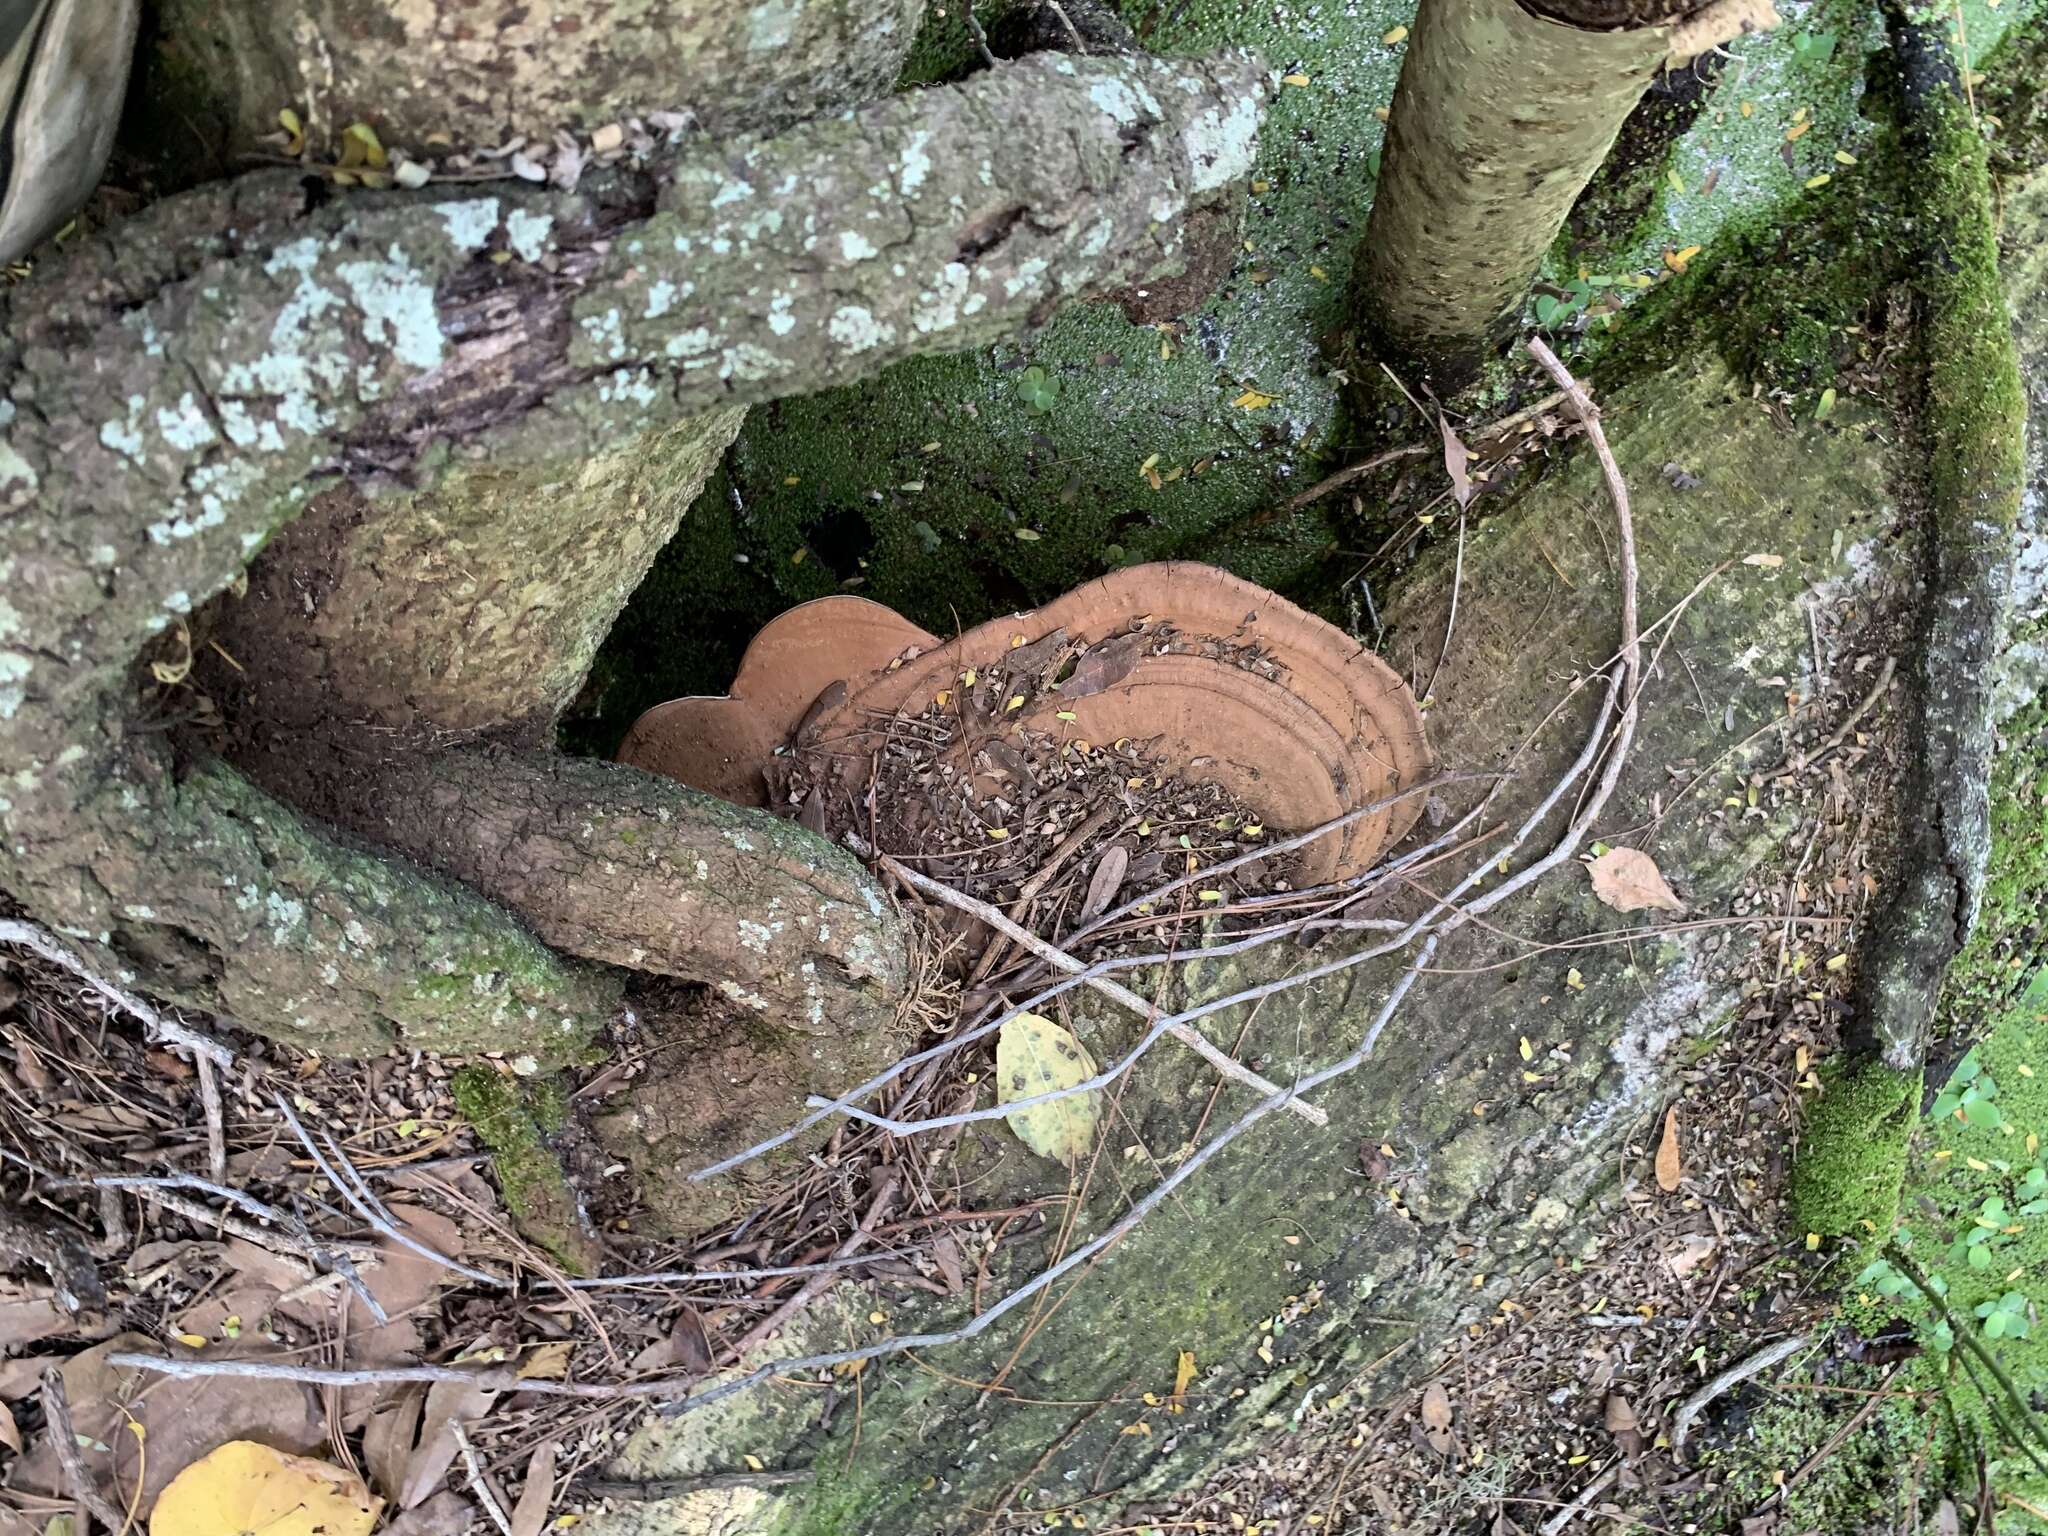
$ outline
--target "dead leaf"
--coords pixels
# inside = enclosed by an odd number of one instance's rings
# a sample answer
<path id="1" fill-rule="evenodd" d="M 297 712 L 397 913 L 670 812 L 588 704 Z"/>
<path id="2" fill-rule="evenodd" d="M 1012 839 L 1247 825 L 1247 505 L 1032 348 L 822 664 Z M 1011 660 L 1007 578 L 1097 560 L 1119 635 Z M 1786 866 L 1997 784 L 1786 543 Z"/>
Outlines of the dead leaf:
<path id="1" fill-rule="evenodd" d="M 402 1513 L 382 1531 L 381 1536 L 467 1536 L 480 1524 L 478 1511 L 470 1501 L 451 1490 L 444 1490 L 414 1509 Z"/>
<path id="2" fill-rule="evenodd" d="M 1002 1104 L 1074 1088 L 1095 1075 L 1097 1067 L 1087 1051 L 1069 1031 L 1038 1014 L 1023 1011 L 1008 1019 L 997 1034 L 997 1099 Z M 1072 1166 L 1086 1153 L 1096 1128 L 1102 1094 L 1099 1087 L 1011 1110 L 1004 1117 L 1009 1127 L 1034 1153 Z"/>
<path id="3" fill-rule="evenodd" d="M 1655 1159 L 1655 1176 L 1659 1187 L 1667 1193 L 1676 1192 L 1683 1177 L 1679 1141 L 1677 1108 L 1674 1104 L 1667 1112 L 1662 1138 Z"/>
<path id="4" fill-rule="evenodd" d="M 1425 1436 L 1433 1450 L 1440 1455 L 1448 1454 L 1453 1444 L 1450 1428 L 1453 1417 L 1453 1409 L 1447 1392 L 1441 1383 L 1432 1381 L 1425 1389 L 1421 1399 L 1420 1416 Z"/>
<path id="5" fill-rule="evenodd" d="M 1197 1376 L 1197 1361 L 1193 1352 L 1183 1350 L 1178 1353 L 1175 1380 L 1172 1396 L 1176 1399 L 1183 1398 L 1188 1387 Z"/>
<path id="6" fill-rule="evenodd" d="M 398 1499 L 402 1491 L 425 1397 L 425 1387 L 411 1384 L 395 1396 L 376 1405 L 371 1411 L 363 1439 L 364 1461 L 374 1485 L 392 1500 Z"/>
<path id="7" fill-rule="evenodd" d="M 1475 492 L 1468 473 L 1469 451 L 1458 435 L 1451 427 L 1446 416 L 1439 410 L 1439 424 L 1443 445 L 1444 465 L 1453 485 L 1453 497 L 1461 510 L 1468 506 Z"/>
<path id="8" fill-rule="evenodd" d="M 1684 1238 L 1676 1249 L 1666 1255 L 1666 1262 L 1674 1278 L 1683 1280 L 1699 1268 L 1717 1250 L 1717 1241 L 1712 1237 L 1696 1234 Z"/>
<path id="9" fill-rule="evenodd" d="M 5 1445 L 19 1455 L 23 1449 L 23 1440 L 12 1411 L 0 1404 L 0 1443 Z"/>
<path id="10" fill-rule="evenodd" d="M 295 1454 L 315 1453 L 327 1444 L 327 1428 L 317 1392 L 299 1383 L 237 1378 L 164 1379 L 137 1369 L 108 1366 L 107 1355 L 120 1351 L 162 1352 L 153 1339 L 126 1332 L 67 1360 L 61 1370 L 88 1475 L 102 1486 L 132 1490 L 140 1476 L 137 1520 L 147 1518 L 160 1492 L 180 1470 L 228 1441 L 260 1439 L 278 1450 Z M 48 1437 L 41 1437 L 14 1464 L 11 1487 L 56 1496 L 63 1489 L 63 1475 Z M 141 1443 L 127 1427 L 131 1416 L 144 1430 Z M 146 1443 L 146 1458 L 137 1458 Z"/>
<path id="11" fill-rule="evenodd" d="M 1648 908 L 1677 912 L 1684 912 L 1684 905 L 1671 889 L 1652 858 L 1640 850 L 1617 846 L 1595 858 L 1588 867 L 1595 897 L 1617 911 L 1630 912 Z"/>
<path id="12" fill-rule="evenodd" d="M 949 1295 L 958 1295 L 964 1289 L 964 1276 L 961 1265 L 961 1256 L 957 1241 L 950 1232 L 942 1232 L 932 1245 L 931 1256 Z"/>
<path id="13" fill-rule="evenodd" d="M 369 1536 L 382 1505 L 360 1478 L 326 1462 L 282 1453 L 254 1440 L 234 1440 L 220 1446 L 201 1459 L 184 1467 L 161 1493 L 150 1519 L 151 1536 L 217 1536 L 237 1532 L 262 1532 L 269 1536 Z"/>
<path id="14" fill-rule="evenodd" d="M 509 1519 L 509 1536 L 540 1536 L 553 1503 L 555 1468 L 559 1443 L 551 1438 L 537 1447 L 527 1466 L 523 1488 Z"/>
<path id="15" fill-rule="evenodd" d="M 1784 557 L 1771 553 L 1753 553 L 1743 557 L 1742 563 L 1749 566 L 1764 568 L 1776 568 L 1784 565 Z"/>
<path id="16" fill-rule="evenodd" d="M 1086 697 L 1103 691 L 1121 681 L 1130 674 L 1140 656 L 1145 637 L 1136 633 L 1111 638 L 1092 647 L 1078 659 L 1071 674 L 1059 687 L 1060 694 L 1069 700 Z"/>
<path id="17" fill-rule="evenodd" d="M 458 1421 L 466 1425 L 486 1413 L 499 1395 L 496 1390 L 472 1387 L 462 1382 L 437 1382 L 429 1389 L 422 1413 L 419 1441 L 406 1467 L 399 1498 L 401 1508 L 414 1508 L 437 1490 L 459 1451 L 453 1427 Z"/>
<path id="18" fill-rule="evenodd" d="M 1645 1442 L 1639 1428 L 1637 1417 L 1632 1405 L 1625 1397 L 1615 1394 L 1606 1397 L 1603 1412 L 1603 1423 L 1608 1433 L 1614 1437 L 1618 1447 L 1626 1456 L 1633 1457 L 1640 1453 Z"/>
<path id="19" fill-rule="evenodd" d="M 1129 849 L 1120 844 L 1112 843 L 1105 848 L 1098 860 L 1076 921 L 1076 926 L 1086 924 L 1108 908 L 1125 881 L 1130 861 Z"/>
<path id="20" fill-rule="evenodd" d="M 655 1371 L 679 1368 L 698 1373 L 708 1371 L 712 1362 L 712 1353 L 707 1332 L 696 1308 L 685 1307 L 679 1313 L 668 1334 L 649 1345 L 635 1356 L 632 1363 L 635 1371 Z"/>
<path id="21" fill-rule="evenodd" d="M 570 1339 L 546 1342 L 532 1350 L 520 1363 L 517 1373 L 520 1379 L 565 1380 L 575 1344 Z"/>

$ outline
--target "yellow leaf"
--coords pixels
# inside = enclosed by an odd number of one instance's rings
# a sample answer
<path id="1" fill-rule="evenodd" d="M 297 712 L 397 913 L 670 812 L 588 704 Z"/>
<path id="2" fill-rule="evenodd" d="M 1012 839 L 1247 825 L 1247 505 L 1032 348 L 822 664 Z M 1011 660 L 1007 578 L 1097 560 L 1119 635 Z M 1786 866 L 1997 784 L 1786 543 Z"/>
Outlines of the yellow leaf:
<path id="1" fill-rule="evenodd" d="M 1009 835 L 1006 828 L 985 828 L 985 834 L 990 840 L 1005 840 Z"/>
<path id="2" fill-rule="evenodd" d="M 1663 258 L 1666 266 L 1675 273 L 1683 274 L 1692 258 L 1698 255 L 1702 248 L 1698 243 L 1678 250 L 1667 252 Z"/>
<path id="3" fill-rule="evenodd" d="M 287 1455 L 252 1440 L 229 1441 L 181 1471 L 162 1492 L 149 1519 L 151 1536 L 338 1536 L 369 1536 L 383 1505 L 359 1478 L 323 1461 Z"/>
<path id="4" fill-rule="evenodd" d="M 1673 191 L 1682 194 L 1687 190 L 1685 181 L 1675 166 L 1667 170 L 1667 180 Z"/>
<path id="5" fill-rule="evenodd" d="M 343 131 L 345 157 L 352 146 L 360 146 L 360 163 L 375 168 L 382 168 L 388 164 L 388 156 L 374 129 L 364 122 L 349 124 Z"/>
<path id="6" fill-rule="evenodd" d="M 1321 266 L 1312 264 L 1308 269 L 1311 276 L 1319 281 L 1327 281 L 1327 273 Z"/>
<path id="7" fill-rule="evenodd" d="M 517 1374 L 520 1379 L 561 1380 L 566 1378 L 573 1349 L 573 1340 L 559 1340 L 543 1344 L 534 1350 L 520 1363 Z"/>
<path id="8" fill-rule="evenodd" d="M 1144 460 L 1138 470 L 1138 475 L 1143 478 L 1156 468 L 1161 456 L 1159 453 L 1154 453 Z"/>
<path id="9" fill-rule="evenodd" d="M 1011 695 L 1006 702 L 1006 712 L 1014 711 L 1022 707 L 1025 702 L 1024 695 Z"/>
<path id="10" fill-rule="evenodd" d="M 1043 537 L 1038 531 L 1021 527 L 1014 530 L 1014 535 L 1018 540 L 1028 542 L 1037 542 Z"/>
<path id="11" fill-rule="evenodd" d="M 1007 1021 L 999 1031 L 997 1052 L 998 1102 L 1004 1104 L 1073 1087 L 1095 1075 L 1095 1062 L 1070 1032 L 1040 1015 L 1024 1011 Z M 1096 1127 L 1100 1090 L 1089 1090 L 1008 1112 L 1005 1118 L 1012 1131 L 1034 1152 L 1060 1162 L 1074 1163 L 1086 1152 Z"/>
<path id="12" fill-rule="evenodd" d="M 1118 1432 L 1122 1435 L 1148 1436 L 1152 1433 L 1148 1423 L 1141 1420 L 1124 1427 Z"/>
<path id="13" fill-rule="evenodd" d="M 1306 87 L 1311 83 L 1308 75 L 1297 73 L 1292 73 L 1282 77 L 1282 83 L 1289 86 L 1298 87 Z"/>
<path id="14" fill-rule="evenodd" d="M 1190 1351 L 1179 1351 L 1177 1359 L 1174 1392 L 1175 1397 L 1183 1396 L 1197 1374 L 1197 1364 L 1195 1355 Z"/>
<path id="15" fill-rule="evenodd" d="M 757 1472 L 765 1470 L 765 1465 L 759 1457 L 751 1453 L 743 1453 L 743 1462 L 752 1470 Z"/>
<path id="16" fill-rule="evenodd" d="M 1522 1060 L 1527 1061 L 1533 1060 L 1534 1052 L 1533 1045 L 1527 1037 L 1522 1036 L 1519 1043 L 1519 1052 Z"/>
<path id="17" fill-rule="evenodd" d="M 1566 987 L 1575 991 L 1583 991 L 1585 987 L 1583 976 L 1577 968 L 1573 967 L 1568 969 L 1565 980 Z"/>
<path id="18" fill-rule="evenodd" d="M 203 1349 L 210 1342 L 203 1335 L 187 1332 L 180 1332 L 175 1335 L 179 1342 L 194 1350 Z"/>
<path id="19" fill-rule="evenodd" d="M 1794 142 L 1811 129 L 1812 125 L 1811 120 L 1802 120 L 1786 130 L 1784 137 L 1787 142 Z"/>
<path id="20" fill-rule="evenodd" d="M 1199 899 L 1204 902 L 1220 902 L 1224 900 L 1224 894 L 1221 890 L 1206 889 L 1199 892 Z"/>
<path id="21" fill-rule="evenodd" d="M 1805 189 L 1817 189 L 1824 186 L 1830 182 L 1831 178 L 1830 174 L 1822 173 L 1809 178 L 1804 183 Z"/>
<path id="22" fill-rule="evenodd" d="M 800 476 L 792 473 L 786 474 L 783 478 L 783 484 L 788 487 L 792 487 L 800 484 Z"/>
<path id="23" fill-rule="evenodd" d="M 1742 563 L 1749 566 L 1764 568 L 1776 568 L 1784 565 L 1784 557 L 1770 553 L 1753 553 L 1743 557 Z"/>
<path id="24" fill-rule="evenodd" d="M 1278 397 L 1253 388 L 1248 388 L 1231 403 L 1248 411 L 1254 411 L 1263 409 L 1273 403 Z"/>
<path id="25" fill-rule="evenodd" d="M 1838 150 L 1834 152 L 1833 158 L 1836 163 L 1845 166 L 1856 166 L 1859 162 L 1856 156 L 1846 151 Z"/>
<path id="26" fill-rule="evenodd" d="M 1830 972 L 1838 972 L 1845 968 L 1849 961 L 1848 953 L 1840 953 L 1829 958 L 1825 965 L 1825 969 Z"/>
<path id="27" fill-rule="evenodd" d="M 1397 45 L 1407 37 L 1409 29 L 1404 25 L 1397 25 L 1384 34 L 1382 38 L 1383 44 L 1387 46 Z"/>
<path id="28" fill-rule="evenodd" d="M 1072 711 L 1057 711 L 1055 717 L 1059 720 L 1066 722 L 1071 722 L 1076 720 L 1076 714 Z"/>
<path id="29" fill-rule="evenodd" d="M 1819 1234 L 1815 1232 L 1807 1232 L 1805 1241 L 1805 1245 L 1808 1251 L 1818 1251 L 1821 1245 L 1821 1239 Z"/>
<path id="30" fill-rule="evenodd" d="M 1740 110 L 1741 114 L 1744 118 L 1748 118 L 1752 116 L 1755 109 L 1755 105 L 1753 101 L 1745 100 L 1740 105 Z"/>

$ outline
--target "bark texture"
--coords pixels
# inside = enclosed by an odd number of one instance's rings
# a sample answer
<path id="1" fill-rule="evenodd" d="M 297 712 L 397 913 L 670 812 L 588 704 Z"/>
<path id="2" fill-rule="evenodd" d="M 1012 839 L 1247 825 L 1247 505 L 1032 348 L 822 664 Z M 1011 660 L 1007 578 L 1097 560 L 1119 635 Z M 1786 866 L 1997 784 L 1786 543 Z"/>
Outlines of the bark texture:
<path id="1" fill-rule="evenodd" d="M 546 138 L 559 128 L 585 130 L 650 110 L 688 111 L 713 134 L 783 127 L 815 112 L 879 97 L 893 85 L 922 13 L 921 0 L 763 0 L 739 7 L 706 0 L 309 0 L 159 0 L 159 47 L 150 86 L 169 119 L 200 133 L 225 164 L 277 130 L 280 108 L 295 108 L 316 145 L 358 120 L 417 152 L 433 142 L 489 147 L 522 133 Z"/>
<path id="2" fill-rule="evenodd" d="M 2026 398 L 1998 265 L 1998 221 L 1983 141 L 1942 35 L 1894 14 L 1893 43 L 1902 74 L 1903 137 L 1917 169 L 1915 234 L 1922 243 L 1914 275 L 1924 372 L 1919 419 L 1928 459 L 1922 570 L 1925 585 L 1913 673 L 1915 725 L 1907 801 L 1923 810 L 1904 824 L 1895 889 L 1862 949 L 1854 1043 L 1898 1071 L 1916 1071 L 1924 1061 L 1944 976 L 1977 919 L 1991 850 L 1990 783 L 1996 740 L 1992 706 L 1995 670 L 2010 603 L 2015 531 L 2026 483 Z"/>
<path id="3" fill-rule="evenodd" d="M 1467 383 L 1482 355 L 1514 326 L 1532 279 L 1580 192 L 1598 168 L 1666 53 L 1659 31 L 1588 32 L 1530 13 L 1514 0 L 1426 0 L 1418 12 L 1392 105 L 1381 178 L 1352 282 L 1364 343 L 1406 374 L 1430 380 L 1441 394 Z"/>
<path id="4" fill-rule="evenodd" d="M 711 983 L 732 1000 L 796 1034 L 838 1034 L 885 1021 L 907 984 L 908 948 L 898 915 L 853 857 L 788 821 L 738 808 L 654 775 L 604 761 L 471 749 L 434 755 L 398 754 L 367 781 L 374 792 L 350 799 L 346 823 L 364 836 L 453 876 L 526 920 L 541 939 L 563 951 L 619 967 Z"/>
<path id="5" fill-rule="evenodd" d="M 1468 384 L 1480 362 L 1514 328 L 1532 279 L 1576 200 L 1601 165 L 1627 116 L 1668 57 L 1688 56 L 1776 18 L 1767 0 L 1715 0 L 1704 7 L 1667 0 L 1558 0 L 1526 7 L 1515 0 L 1424 0 L 1416 19 L 1391 110 L 1382 173 L 1352 281 L 1354 309 L 1364 345 L 1408 376 L 1429 380 L 1441 395 Z"/>
<path id="6" fill-rule="evenodd" d="M 521 475 L 615 449 L 622 440 L 750 401 L 863 377 L 900 356 L 972 346 L 1029 322 L 1064 297 L 1176 268 L 1182 216 L 1247 170 L 1266 84 L 1251 59 L 1229 56 L 1206 63 L 1039 59 L 769 139 L 691 151 L 667 171 L 610 176 L 577 193 L 370 194 L 309 210 L 296 175 L 260 175 L 157 205 L 108 242 L 81 245 L 10 293 L 0 360 L 0 598 L 0 883 L 119 970 L 153 969 L 166 951 L 190 952 L 169 995 L 235 994 L 250 1027 L 286 1033 L 357 1009 L 362 997 L 327 977 L 335 959 L 278 928 L 240 930 L 162 900 L 186 881 L 188 860 L 155 826 L 174 823 L 184 790 L 161 747 L 133 748 L 124 733 L 139 652 L 182 648 L 175 631 L 322 489 L 432 491 L 453 467 Z M 292 814 L 225 774 L 211 781 L 256 823 L 292 827 L 294 842 L 264 865 L 289 889 L 293 872 L 361 857 L 312 833 Z M 581 1000 L 570 1034 L 595 1027 L 603 990 L 575 968 L 549 961 L 543 993 Z M 335 924 L 375 932 L 378 892 L 322 881 Z M 463 919 L 499 947 L 533 943 L 515 923 L 472 901 Z M 381 1017 L 403 1035 L 415 1004 L 394 961 Z M 468 1006 L 475 1021 L 505 1022 L 485 986 Z"/>
<path id="7" fill-rule="evenodd" d="M 369 732 L 378 757 L 433 748 L 486 733 L 540 747 L 582 682 L 596 649 L 737 430 L 743 412 L 728 409 L 691 417 L 589 455 L 521 463 L 457 464 L 429 490 L 368 496 L 348 483 L 323 492 L 251 565 L 247 593 L 220 608 L 218 637 L 236 665 L 208 649 L 202 663 L 207 690 L 225 707 L 246 745 L 236 754 L 269 788 L 324 811 L 325 750 L 360 751 Z"/>

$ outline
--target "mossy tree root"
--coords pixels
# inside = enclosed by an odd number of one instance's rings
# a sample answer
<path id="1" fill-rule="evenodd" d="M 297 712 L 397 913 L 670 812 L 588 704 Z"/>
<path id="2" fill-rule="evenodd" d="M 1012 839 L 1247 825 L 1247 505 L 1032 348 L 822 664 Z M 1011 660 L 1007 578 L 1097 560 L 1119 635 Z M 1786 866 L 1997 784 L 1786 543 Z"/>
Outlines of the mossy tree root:
<path id="1" fill-rule="evenodd" d="M 1899 70 L 1912 225 L 1920 245 L 1913 268 L 1923 364 L 1918 415 L 1926 459 L 1925 579 L 1912 681 L 1912 746 L 1896 890 L 1881 909 L 1861 952 L 1854 1048 L 1900 1071 L 1916 1070 L 1924 1058 L 1943 978 L 1979 914 L 1990 850 L 1990 782 L 1993 753 L 1992 672 L 2007 614 L 2015 531 L 2024 484 L 2025 396 L 1999 273 L 1995 212 L 1985 146 L 1942 37 L 1894 10 L 1890 21 Z"/>

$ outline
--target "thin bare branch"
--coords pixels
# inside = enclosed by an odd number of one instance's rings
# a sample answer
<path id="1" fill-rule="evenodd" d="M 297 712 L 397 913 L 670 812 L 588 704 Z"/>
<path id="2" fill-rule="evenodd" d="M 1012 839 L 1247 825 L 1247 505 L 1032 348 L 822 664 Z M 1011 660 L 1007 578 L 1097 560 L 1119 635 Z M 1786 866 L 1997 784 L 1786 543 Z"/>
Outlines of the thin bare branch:
<path id="1" fill-rule="evenodd" d="M 1014 921 L 992 905 L 961 893 L 885 855 L 880 862 L 883 868 L 915 889 L 966 912 L 1067 974 L 1079 976 L 1088 966 Z M 1167 1034 L 1192 1048 L 1224 1076 L 1266 1095 L 1280 1089 L 1230 1056 L 1189 1025 L 1169 1026 Z M 1086 984 L 1148 1022 L 1157 1016 L 1157 1007 L 1118 983 L 1103 977 L 1091 977 Z M 1293 1100 L 1290 1109 L 1319 1127 L 1328 1125 L 1327 1113 L 1313 1106 Z"/>
<path id="2" fill-rule="evenodd" d="M 206 1058 L 224 1070 L 231 1068 L 235 1058 L 227 1046 L 164 1016 L 159 1010 L 128 990 L 98 975 L 81 959 L 47 931 L 31 923 L 6 918 L 0 921 L 0 942 L 24 947 L 75 975 L 112 1004 L 141 1022 L 150 1038 Z"/>

